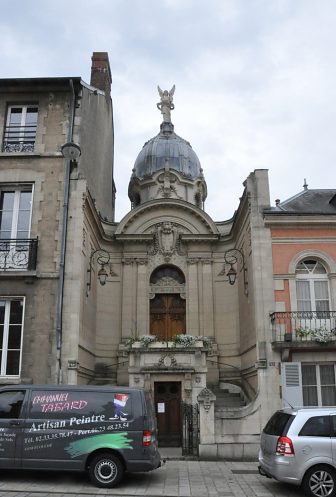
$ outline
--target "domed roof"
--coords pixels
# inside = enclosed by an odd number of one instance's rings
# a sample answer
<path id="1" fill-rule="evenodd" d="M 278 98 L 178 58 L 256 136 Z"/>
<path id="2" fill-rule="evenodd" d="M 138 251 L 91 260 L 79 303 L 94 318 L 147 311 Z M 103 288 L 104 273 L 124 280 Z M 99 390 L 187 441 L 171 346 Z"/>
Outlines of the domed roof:
<path id="1" fill-rule="evenodd" d="M 202 173 L 200 161 L 190 145 L 187 141 L 175 134 L 173 123 L 163 122 L 161 125 L 159 134 L 145 143 L 136 160 L 133 171 L 133 176 L 141 179 L 152 176 L 155 172 L 165 169 L 166 163 L 170 170 L 176 170 L 186 177 L 192 179 L 199 177 Z"/>

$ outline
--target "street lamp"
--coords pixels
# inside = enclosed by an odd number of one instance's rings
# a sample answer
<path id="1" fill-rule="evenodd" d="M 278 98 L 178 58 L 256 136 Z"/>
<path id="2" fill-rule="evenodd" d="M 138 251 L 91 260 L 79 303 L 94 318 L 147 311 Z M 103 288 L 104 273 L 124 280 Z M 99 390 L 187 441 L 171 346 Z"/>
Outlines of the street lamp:
<path id="1" fill-rule="evenodd" d="M 101 285 L 103 286 L 106 284 L 108 275 L 105 266 L 109 264 L 110 260 L 110 253 L 103 249 L 97 249 L 91 253 L 90 257 L 89 266 L 87 270 L 88 274 L 87 289 L 87 296 L 91 288 L 92 278 L 92 272 L 94 260 L 101 266 L 98 272 L 98 279 Z"/>
<path id="2" fill-rule="evenodd" d="M 81 153 L 81 148 L 76 143 L 72 142 L 69 142 L 64 144 L 61 148 L 61 152 L 64 158 L 70 160 L 75 161 L 80 157 Z"/>
<path id="3" fill-rule="evenodd" d="M 243 272 L 244 282 L 244 291 L 247 296 L 248 291 L 247 268 L 245 262 L 245 258 L 243 252 L 236 248 L 234 248 L 229 250 L 224 253 L 224 258 L 225 264 L 230 264 L 230 269 L 227 271 L 228 281 L 230 285 L 234 285 L 236 281 L 237 276 L 237 272 L 234 266 L 238 264 L 238 259 L 241 258 Z M 220 274 L 225 274 L 225 266 Z"/>

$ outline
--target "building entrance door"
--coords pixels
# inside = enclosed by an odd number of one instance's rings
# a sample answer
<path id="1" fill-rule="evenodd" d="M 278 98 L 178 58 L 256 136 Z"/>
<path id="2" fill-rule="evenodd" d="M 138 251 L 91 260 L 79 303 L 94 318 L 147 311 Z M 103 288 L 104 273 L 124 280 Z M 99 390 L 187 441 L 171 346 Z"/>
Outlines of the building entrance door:
<path id="1" fill-rule="evenodd" d="M 186 329 L 185 310 L 185 301 L 177 294 L 158 294 L 150 302 L 150 333 L 157 336 L 160 340 L 169 340 L 178 334 L 184 334 Z"/>
<path id="2" fill-rule="evenodd" d="M 182 442 L 181 431 L 181 382 L 155 382 L 154 387 L 154 393 L 155 407 L 158 429 L 158 437 L 159 447 L 180 447 Z"/>

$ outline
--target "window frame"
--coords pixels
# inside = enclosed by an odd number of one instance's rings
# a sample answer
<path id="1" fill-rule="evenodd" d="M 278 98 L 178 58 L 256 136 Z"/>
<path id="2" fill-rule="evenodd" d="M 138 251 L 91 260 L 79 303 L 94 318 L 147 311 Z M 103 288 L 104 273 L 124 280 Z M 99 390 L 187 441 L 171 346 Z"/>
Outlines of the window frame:
<path id="1" fill-rule="evenodd" d="M 1 346 L 2 350 L 1 355 L 0 379 L 5 378 L 20 378 L 21 374 L 22 364 L 23 342 L 24 329 L 25 315 L 25 308 L 26 300 L 24 296 L 0 296 L 0 301 L 5 301 L 5 310 L 4 323 L 3 338 Z M 13 349 L 8 349 L 9 329 L 10 321 L 9 323 L 10 311 L 10 303 L 15 300 L 21 300 L 22 304 L 22 317 L 21 326 L 20 351 L 18 373 L 11 375 L 6 373 L 8 357 L 8 352 Z"/>
<path id="2" fill-rule="evenodd" d="M 6 117 L 6 121 L 3 138 L 2 149 L 3 152 L 12 153 L 28 153 L 35 152 L 35 148 L 37 133 L 38 126 L 39 108 L 37 101 L 36 103 L 9 103 L 7 106 Z M 30 139 L 29 133 L 28 131 L 27 143 L 32 143 L 32 150 L 22 150 L 21 148 L 24 143 L 25 134 L 28 130 L 22 129 L 26 126 L 28 109 L 36 107 L 37 111 L 36 125 L 33 138 Z M 11 140 L 10 136 L 5 137 L 7 132 L 11 125 L 11 121 L 12 109 L 21 109 L 21 117 L 20 122 L 17 126 L 21 128 L 18 132 L 17 139 L 13 139 Z M 20 150 L 6 150 L 6 146 L 11 143 L 20 145 Z"/>
<path id="3" fill-rule="evenodd" d="M 336 386 L 336 362 L 321 362 L 317 363 L 305 362 L 301 362 L 301 369 L 302 391 L 303 396 L 304 386 L 308 386 L 303 384 L 303 371 L 302 366 L 315 366 L 316 381 L 316 385 L 307 385 L 311 387 L 316 387 L 317 401 L 317 406 L 322 407 L 331 407 L 331 405 L 326 405 L 322 403 L 322 387 L 327 386 Z M 321 385 L 321 377 L 320 366 L 327 366 L 325 365 L 333 366 L 334 370 L 334 377 L 335 383 L 332 385 Z M 307 407 L 307 406 L 303 403 Z"/>
<path id="4" fill-rule="evenodd" d="M 295 271 L 295 284 L 296 296 L 295 294 L 296 309 L 300 312 L 324 312 L 322 311 L 318 311 L 316 304 L 319 300 L 327 300 L 325 299 L 318 299 L 316 296 L 315 282 L 322 282 L 327 283 L 328 301 L 328 313 L 331 308 L 330 287 L 329 282 L 328 271 L 324 263 L 315 257 L 304 257 L 297 263 Z M 304 281 L 308 282 L 309 287 L 310 301 L 310 309 L 306 311 L 299 311 L 297 285 L 298 281 Z M 316 264 L 321 264 L 326 272 L 324 273 L 316 273 L 312 272 L 302 273 L 298 273 L 297 269 L 299 265 L 308 260 L 314 260 Z"/>
<path id="5" fill-rule="evenodd" d="M 26 192 L 30 191 L 31 195 L 30 204 L 30 212 L 28 225 L 27 230 L 27 237 L 23 239 L 29 239 L 31 234 L 32 215 L 33 209 L 34 187 L 34 183 L 19 183 L 15 184 L 0 184 L 0 196 L 5 192 L 14 191 L 14 203 L 12 213 L 11 234 L 10 239 L 22 239 L 17 237 L 18 231 L 18 225 L 20 209 L 20 196 L 22 192 Z M 0 228 L 0 235 L 1 233 L 1 226 Z"/>

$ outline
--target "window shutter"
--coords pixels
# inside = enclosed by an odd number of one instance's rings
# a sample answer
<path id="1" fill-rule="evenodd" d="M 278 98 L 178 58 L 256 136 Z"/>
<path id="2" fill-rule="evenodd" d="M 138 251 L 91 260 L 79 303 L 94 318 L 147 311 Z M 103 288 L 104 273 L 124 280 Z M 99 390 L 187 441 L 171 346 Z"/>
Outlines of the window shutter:
<path id="1" fill-rule="evenodd" d="M 282 370 L 282 399 L 283 407 L 292 407 L 303 406 L 302 384 L 301 369 L 301 363 L 297 362 L 290 362 L 286 363 L 282 363 L 281 372 Z"/>

